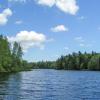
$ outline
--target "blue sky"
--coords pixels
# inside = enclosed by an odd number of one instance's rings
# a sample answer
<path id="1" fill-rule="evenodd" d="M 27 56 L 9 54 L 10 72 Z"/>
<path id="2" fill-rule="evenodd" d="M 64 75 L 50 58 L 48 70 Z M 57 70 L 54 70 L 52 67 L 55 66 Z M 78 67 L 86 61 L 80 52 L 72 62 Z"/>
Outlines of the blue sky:
<path id="1" fill-rule="evenodd" d="M 100 38 L 100 10 L 99 12 L 100 6 L 100 0 L 49 0 L 0 0 L 0 33 L 7 36 L 9 41 L 9 42 L 13 43 L 15 41 L 20 42 L 22 46 L 24 53 L 24 59 L 30 61 L 51 60 L 55 60 L 62 55 L 68 54 L 68 53 L 81 51 L 83 52 L 85 51 L 90 52 L 93 50 L 99 52 L 100 52 L 100 46 L 99 48 Z"/>

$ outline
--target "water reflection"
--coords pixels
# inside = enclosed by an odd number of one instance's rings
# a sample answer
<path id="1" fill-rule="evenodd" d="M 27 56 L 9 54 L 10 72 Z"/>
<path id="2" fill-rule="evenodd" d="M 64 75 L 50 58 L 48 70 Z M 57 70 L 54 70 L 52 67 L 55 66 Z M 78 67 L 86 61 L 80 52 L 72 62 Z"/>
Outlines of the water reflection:
<path id="1" fill-rule="evenodd" d="M 2 73 L 1 75 L 0 73 L 0 100 L 19 100 L 20 94 L 20 90 L 21 78 L 21 74 L 20 73 L 18 74 L 19 73 L 15 74 Z"/>
<path id="2" fill-rule="evenodd" d="M 44 70 L 40 69 L 42 70 L 35 70 L 27 72 L 23 72 L 12 74 L 0 74 L 0 100 L 100 100 L 100 74 L 99 72 L 95 72 L 77 71 L 64 71 L 48 70 Z"/>
<path id="3" fill-rule="evenodd" d="M 9 77 L 9 73 L 8 75 L 5 75 L 5 73 L 1 73 L 0 76 L 0 100 L 4 100 L 4 97 L 7 93 L 5 91 L 7 88 L 7 81 Z"/>

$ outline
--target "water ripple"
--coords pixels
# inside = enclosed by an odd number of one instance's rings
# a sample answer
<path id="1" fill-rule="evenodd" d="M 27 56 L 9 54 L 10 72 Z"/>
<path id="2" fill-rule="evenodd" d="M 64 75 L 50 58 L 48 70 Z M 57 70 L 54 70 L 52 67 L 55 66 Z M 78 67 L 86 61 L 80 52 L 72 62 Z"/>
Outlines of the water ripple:
<path id="1" fill-rule="evenodd" d="M 42 70 L 36 69 L 38 70 L 35 70 L 27 72 L 22 72 L 14 74 L 8 75 L 0 75 L 0 100 L 100 100 L 100 74 L 99 72 L 87 71 L 63 71 L 65 70 L 60 71 L 47 69 L 44 70 L 40 69 Z"/>

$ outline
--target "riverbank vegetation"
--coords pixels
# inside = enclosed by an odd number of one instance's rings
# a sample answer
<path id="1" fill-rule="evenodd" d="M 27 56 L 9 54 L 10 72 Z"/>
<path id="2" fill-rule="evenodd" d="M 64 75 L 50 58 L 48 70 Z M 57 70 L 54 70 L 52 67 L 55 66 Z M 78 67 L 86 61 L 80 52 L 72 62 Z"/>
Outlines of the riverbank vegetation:
<path id="1" fill-rule="evenodd" d="M 27 61 L 25 61 L 22 59 L 22 55 L 23 55 L 22 49 L 19 43 L 15 42 L 14 42 L 12 46 L 9 42 L 8 43 L 7 37 L 5 37 L 1 35 L 0 36 L 0 72 L 14 72 L 19 71 L 26 70 L 30 69 L 28 67 Z"/>
<path id="2" fill-rule="evenodd" d="M 45 68 L 52 68 L 57 69 L 72 70 L 95 70 L 99 71 L 100 69 L 100 53 L 97 53 L 92 51 L 92 53 L 85 53 L 87 52 L 83 53 L 82 53 L 79 51 L 78 53 L 74 53 L 66 55 L 67 56 L 62 56 L 59 58 L 54 62 L 47 62 L 49 61 L 45 62 L 41 61 L 43 62 L 37 62 L 35 66 L 37 66 L 37 68 L 41 68 L 45 66 Z"/>
<path id="3" fill-rule="evenodd" d="M 69 55 L 62 56 L 55 61 L 49 61 L 33 62 L 29 63 L 26 61 L 22 59 L 23 54 L 22 49 L 20 45 L 20 43 L 15 42 L 11 44 L 9 43 L 7 38 L 1 35 L 0 36 L 0 72 L 12 72 L 23 71 L 37 68 L 40 69 L 58 69 L 62 70 L 60 69 L 69 70 L 95 70 L 99 71 L 100 69 L 100 53 L 97 53 L 92 51 L 92 53 L 81 53 L 80 51 L 77 53 L 67 54 Z"/>

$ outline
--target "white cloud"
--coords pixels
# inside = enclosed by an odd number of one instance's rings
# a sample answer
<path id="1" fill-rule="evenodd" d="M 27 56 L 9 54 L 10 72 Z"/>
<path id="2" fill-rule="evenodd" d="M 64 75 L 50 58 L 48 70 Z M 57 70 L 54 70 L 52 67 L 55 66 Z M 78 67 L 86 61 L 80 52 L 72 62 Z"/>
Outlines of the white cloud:
<path id="1" fill-rule="evenodd" d="M 68 13 L 74 15 L 75 15 L 79 8 L 76 4 L 76 0 L 56 0 L 56 6 L 62 11 L 66 13 Z"/>
<path id="2" fill-rule="evenodd" d="M 62 11 L 66 13 L 68 13 L 72 15 L 75 15 L 79 9 L 79 7 L 76 2 L 76 0 L 36 0 L 38 4 L 47 6 L 51 7 L 55 6 L 61 10 Z"/>
<path id="3" fill-rule="evenodd" d="M 18 25 L 19 25 L 23 23 L 23 21 L 19 20 L 18 20 L 14 23 Z"/>
<path id="4" fill-rule="evenodd" d="M 51 7 L 55 4 L 55 0 L 38 0 L 38 4 L 45 5 Z"/>
<path id="5" fill-rule="evenodd" d="M 11 16 L 12 16 L 12 10 L 9 8 L 5 9 L 1 12 L 3 13 L 0 13 L 0 25 L 5 25 L 8 21 L 8 17 Z"/>
<path id="6" fill-rule="evenodd" d="M 45 35 L 41 33 L 38 33 L 34 31 L 22 31 L 18 33 L 17 34 L 15 37 L 8 37 L 8 40 L 12 43 L 15 41 L 21 44 L 22 47 L 24 52 L 26 52 L 29 48 L 33 47 L 37 47 L 41 49 L 44 49 L 44 44 L 46 41 L 47 40 Z"/>
<path id="7" fill-rule="evenodd" d="M 51 7 L 55 6 L 56 7 L 63 12 L 73 15 L 74 15 L 78 12 L 79 8 L 79 6 L 78 6 L 76 1 L 78 0 L 32 0 L 37 2 L 37 4 L 46 6 Z M 30 0 L 8 0 L 8 2 L 20 2 L 24 3 Z"/>
<path id="8" fill-rule="evenodd" d="M 58 25 L 56 26 L 52 28 L 51 27 L 51 31 L 56 32 L 67 32 L 69 29 L 63 25 Z"/>

